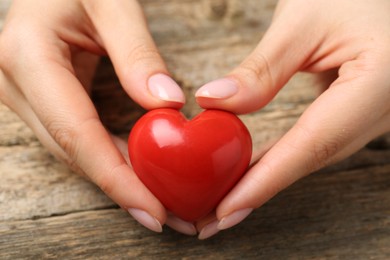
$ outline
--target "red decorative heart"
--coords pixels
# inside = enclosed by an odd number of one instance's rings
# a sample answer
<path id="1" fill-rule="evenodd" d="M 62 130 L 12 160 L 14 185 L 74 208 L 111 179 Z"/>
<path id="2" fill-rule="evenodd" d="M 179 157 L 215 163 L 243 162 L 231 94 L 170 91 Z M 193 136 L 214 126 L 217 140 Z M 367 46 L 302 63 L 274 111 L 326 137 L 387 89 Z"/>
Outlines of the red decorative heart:
<path id="1" fill-rule="evenodd" d="M 231 113 L 217 110 L 206 110 L 189 121 L 178 111 L 173 109 L 156 109 L 147 113 L 136 123 L 131 132 L 128 143 L 130 159 L 134 170 L 140 179 L 163 204 L 169 210 L 179 217 L 187 221 L 196 221 L 210 213 L 237 182 L 245 172 L 249 164 L 252 151 L 252 144 L 250 135 L 247 129 L 237 116 Z"/>

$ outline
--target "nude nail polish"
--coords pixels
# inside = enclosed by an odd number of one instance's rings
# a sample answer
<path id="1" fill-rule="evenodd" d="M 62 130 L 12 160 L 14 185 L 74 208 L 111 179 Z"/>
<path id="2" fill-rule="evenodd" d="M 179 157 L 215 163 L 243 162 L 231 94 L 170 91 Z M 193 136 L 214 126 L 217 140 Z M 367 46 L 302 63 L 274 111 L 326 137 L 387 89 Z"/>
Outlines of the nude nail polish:
<path id="1" fill-rule="evenodd" d="M 129 214 L 132 215 L 134 219 L 147 228 L 155 232 L 162 232 L 162 226 L 158 220 L 145 211 L 139 209 L 133 208 L 129 208 L 131 209 L 128 209 Z"/>
<path id="2" fill-rule="evenodd" d="M 229 215 L 222 218 L 218 224 L 217 227 L 220 231 L 221 230 L 227 229 L 236 225 L 243 221 L 253 210 L 252 208 L 245 208 L 247 209 L 243 209 L 236 211 Z"/>
<path id="3" fill-rule="evenodd" d="M 192 236 L 197 234 L 197 231 L 195 227 L 192 223 L 188 222 L 185 221 L 175 216 L 171 215 L 169 215 L 167 219 L 165 224 L 171 228 L 181 233 Z"/>
<path id="4" fill-rule="evenodd" d="M 181 103 L 185 103 L 185 98 L 183 93 L 181 89 L 175 81 L 167 75 L 160 73 L 161 74 L 156 74 L 150 77 L 148 81 L 148 88 L 151 94 L 155 97 L 165 101 L 177 102 Z"/>
<path id="5" fill-rule="evenodd" d="M 197 97 L 209 98 L 218 99 L 225 99 L 230 97 L 234 95 L 238 92 L 238 87 L 236 82 L 230 79 L 226 78 L 221 78 L 223 79 L 218 79 L 210 82 L 198 89 L 195 95 Z"/>
<path id="6" fill-rule="evenodd" d="M 218 220 L 216 220 L 208 224 L 204 227 L 203 228 L 199 234 L 198 239 L 203 240 L 209 238 L 214 235 L 218 233 L 220 230 L 217 228 L 218 222 L 219 224 Z"/>

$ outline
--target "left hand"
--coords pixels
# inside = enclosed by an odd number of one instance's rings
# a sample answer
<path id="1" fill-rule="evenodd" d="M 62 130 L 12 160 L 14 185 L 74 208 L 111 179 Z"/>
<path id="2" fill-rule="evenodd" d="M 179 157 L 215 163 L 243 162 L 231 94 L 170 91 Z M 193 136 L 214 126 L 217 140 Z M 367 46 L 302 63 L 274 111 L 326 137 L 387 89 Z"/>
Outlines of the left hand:
<path id="1" fill-rule="evenodd" d="M 222 201 L 217 208 L 216 215 L 212 215 L 199 222 L 200 240 L 209 237 L 220 231 L 237 224 L 247 217 L 253 209 L 258 208 L 279 192 L 298 180 L 323 167 L 348 157 L 376 137 L 390 130 L 390 75 L 388 71 L 390 64 L 390 2 L 386 0 L 365 1 L 329 0 L 282 0 L 278 4 L 272 24 L 255 50 L 245 59 L 243 63 L 224 78 L 209 83 L 199 89 L 196 95 L 198 103 L 205 108 L 214 108 L 227 110 L 237 113 L 248 113 L 259 109 L 269 103 L 286 82 L 298 71 L 305 71 L 318 74 L 337 69 L 338 75 L 327 88 L 306 110 L 292 129 L 283 136 L 246 174 L 236 186 Z"/>
<path id="2" fill-rule="evenodd" d="M 191 235 L 197 233 L 194 226 L 175 217 L 168 216 L 164 207 L 156 197 L 144 186 L 128 163 L 127 142 L 109 132 L 103 124 L 90 96 L 91 82 L 99 57 L 105 55 L 109 56 L 123 88 L 133 100 L 146 109 L 151 109 L 164 107 L 181 108 L 185 101 L 184 95 L 179 87 L 170 77 L 166 66 L 151 36 L 141 7 L 137 1 L 119 0 L 114 1 L 100 0 L 52 0 L 14 0 L 8 12 L 0 38 L 0 101 L 13 110 L 34 132 L 43 145 L 55 156 L 66 163 L 77 172 L 90 180 L 102 189 L 111 199 L 143 225 L 153 231 L 161 232 L 164 223 L 179 231 Z"/>

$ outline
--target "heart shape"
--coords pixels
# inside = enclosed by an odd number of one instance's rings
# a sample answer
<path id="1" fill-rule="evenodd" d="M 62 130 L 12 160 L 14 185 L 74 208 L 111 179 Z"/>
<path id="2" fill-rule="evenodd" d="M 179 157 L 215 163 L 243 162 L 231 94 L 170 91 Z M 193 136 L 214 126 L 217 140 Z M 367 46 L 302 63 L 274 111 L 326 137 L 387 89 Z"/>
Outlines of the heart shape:
<path id="1" fill-rule="evenodd" d="M 134 171 L 146 186 L 162 203 L 172 213 L 186 221 L 196 221 L 212 212 L 222 199 L 238 181 L 247 169 L 251 158 L 252 148 L 252 143 L 250 135 L 246 127 L 236 115 L 228 112 L 217 110 L 206 110 L 190 120 L 186 119 L 183 114 L 176 110 L 167 108 L 152 110 L 139 119 L 130 133 L 128 145 L 130 158 Z"/>

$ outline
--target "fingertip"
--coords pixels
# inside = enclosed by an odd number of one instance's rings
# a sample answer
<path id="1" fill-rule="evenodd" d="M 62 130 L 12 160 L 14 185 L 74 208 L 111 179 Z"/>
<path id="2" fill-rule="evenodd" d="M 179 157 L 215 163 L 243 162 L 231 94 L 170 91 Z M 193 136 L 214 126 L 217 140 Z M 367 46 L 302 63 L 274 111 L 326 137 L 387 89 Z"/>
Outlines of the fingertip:
<path id="1" fill-rule="evenodd" d="M 240 223 L 246 218 L 248 217 L 253 210 L 253 208 L 245 208 L 243 209 L 234 211 L 234 212 L 228 215 L 223 217 L 219 222 L 217 226 L 218 229 L 220 230 L 224 230 L 232 227 Z"/>
<path id="2" fill-rule="evenodd" d="M 133 100 L 145 109 L 150 110 L 158 108 L 167 108 L 180 109 L 184 106 L 186 99 L 181 87 L 171 78 L 165 70 L 158 70 L 153 72 L 137 71 L 133 71 L 125 76 L 122 76 L 123 86 L 125 90 Z"/>
<path id="3" fill-rule="evenodd" d="M 183 92 L 179 85 L 170 77 L 167 75 L 162 73 L 158 73 L 151 76 L 147 81 L 147 85 L 149 92 L 153 97 L 165 102 L 168 106 L 175 107 L 182 107 L 185 102 L 185 97 Z"/>
<path id="4" fill-rule="evenodd" d="M 235 96 L 239 90 L 239 84 L 235 80 L 228 78 L 220 78 L 207 83 L 198 89 L 195 95 L 196 100 L 199 105 L 200 106 L 205 109 L 217 109 L 226 110 L 234 113 L 238 112 L 236 108 L 231 105 L 231 98 Z"/>
<path id="5" fill-rule="evenodd" d="M 259 97 L 260 89 L 258 88 L 249 88 L 244 86 L 236 77 L 229 76 L 227 77 L 214 80 L 204 85 L 195 93 L 196 101 L 202 108 L 209 109 L 219 109 L 229 111 L 236 114 L 245 114 L 257 110 L 261 105 Z"/>
<path id="6" fill-rule="evenodd" d="M 163 231 L 162 226 L 159 220 L 155 217 L 154 217 L 147 212 L 143 210 L 135 208 L 132 208 L 128 209 L 129 214 L 136 220 L 145 227 L 152 231 L 159 233 L 161 233 Z"/>
<path id="7" fill-rule="evenodd" d="M 171 228 L 181 233 L 186 235 L 193 236 L 197 234 L 197 230 L 193 223 L 188 222 L 181 219 L 177 217 L 172 214 L 169 214 L 166 220 L 165 224 Z"/>
<path id="8" fill-rule="evenodd" d="M 93 22 L 102 45 L 107 52 L 111 60 L 117 75 L 123 88 L 134 101 L 147 110 L 163 107 L 167 107 L 179 109 L 185 104 L 185 97 L 181 89 L 178 85 L 172 78 L 168 76 L 168 71 L 165 63 L 151 35 L 141 7 L 138 1 L 109 1 L 109 3 L 95 3 L 97 4 L 86 3 L 86 10 Z"/>
<path id="9" fill-rule="evenodd" d="M 196 99 L 197 98 L 214 99 L 226 99 L 231 97 L 237 93 L 239 88 L 237 82 L 231 79 L 227 78 L 222 78 L 210 82 L 204 85 L 200 88 L 199 88 L 195 94 Z"/>
<path id="10" fill-rule="evenodd" d="M 217 221 L 219 220 L 215 220 L 213 221 L 202 228 L 198 236 L 199 241 L 200 240 L 204 240 L 209 238 L 215 235 L 220 231 L 217 227 L 219 222 Z"/>
<path id="11" fill-rule="evenodd" d="M 165 222 L 167 217 L 167 213 L 164 207 L 161 203 L 139 179 L 132 169 L 124 162 L 119 166 L 114 166 L 112 171 L 104 171 L 92 177 L 92 181 L 101 188 L 103 192 L 115 202 L 123 209 L 127 211 L 134 219 L 147 228 L 155 232 L 162 232 L 162 226 Z"/>

